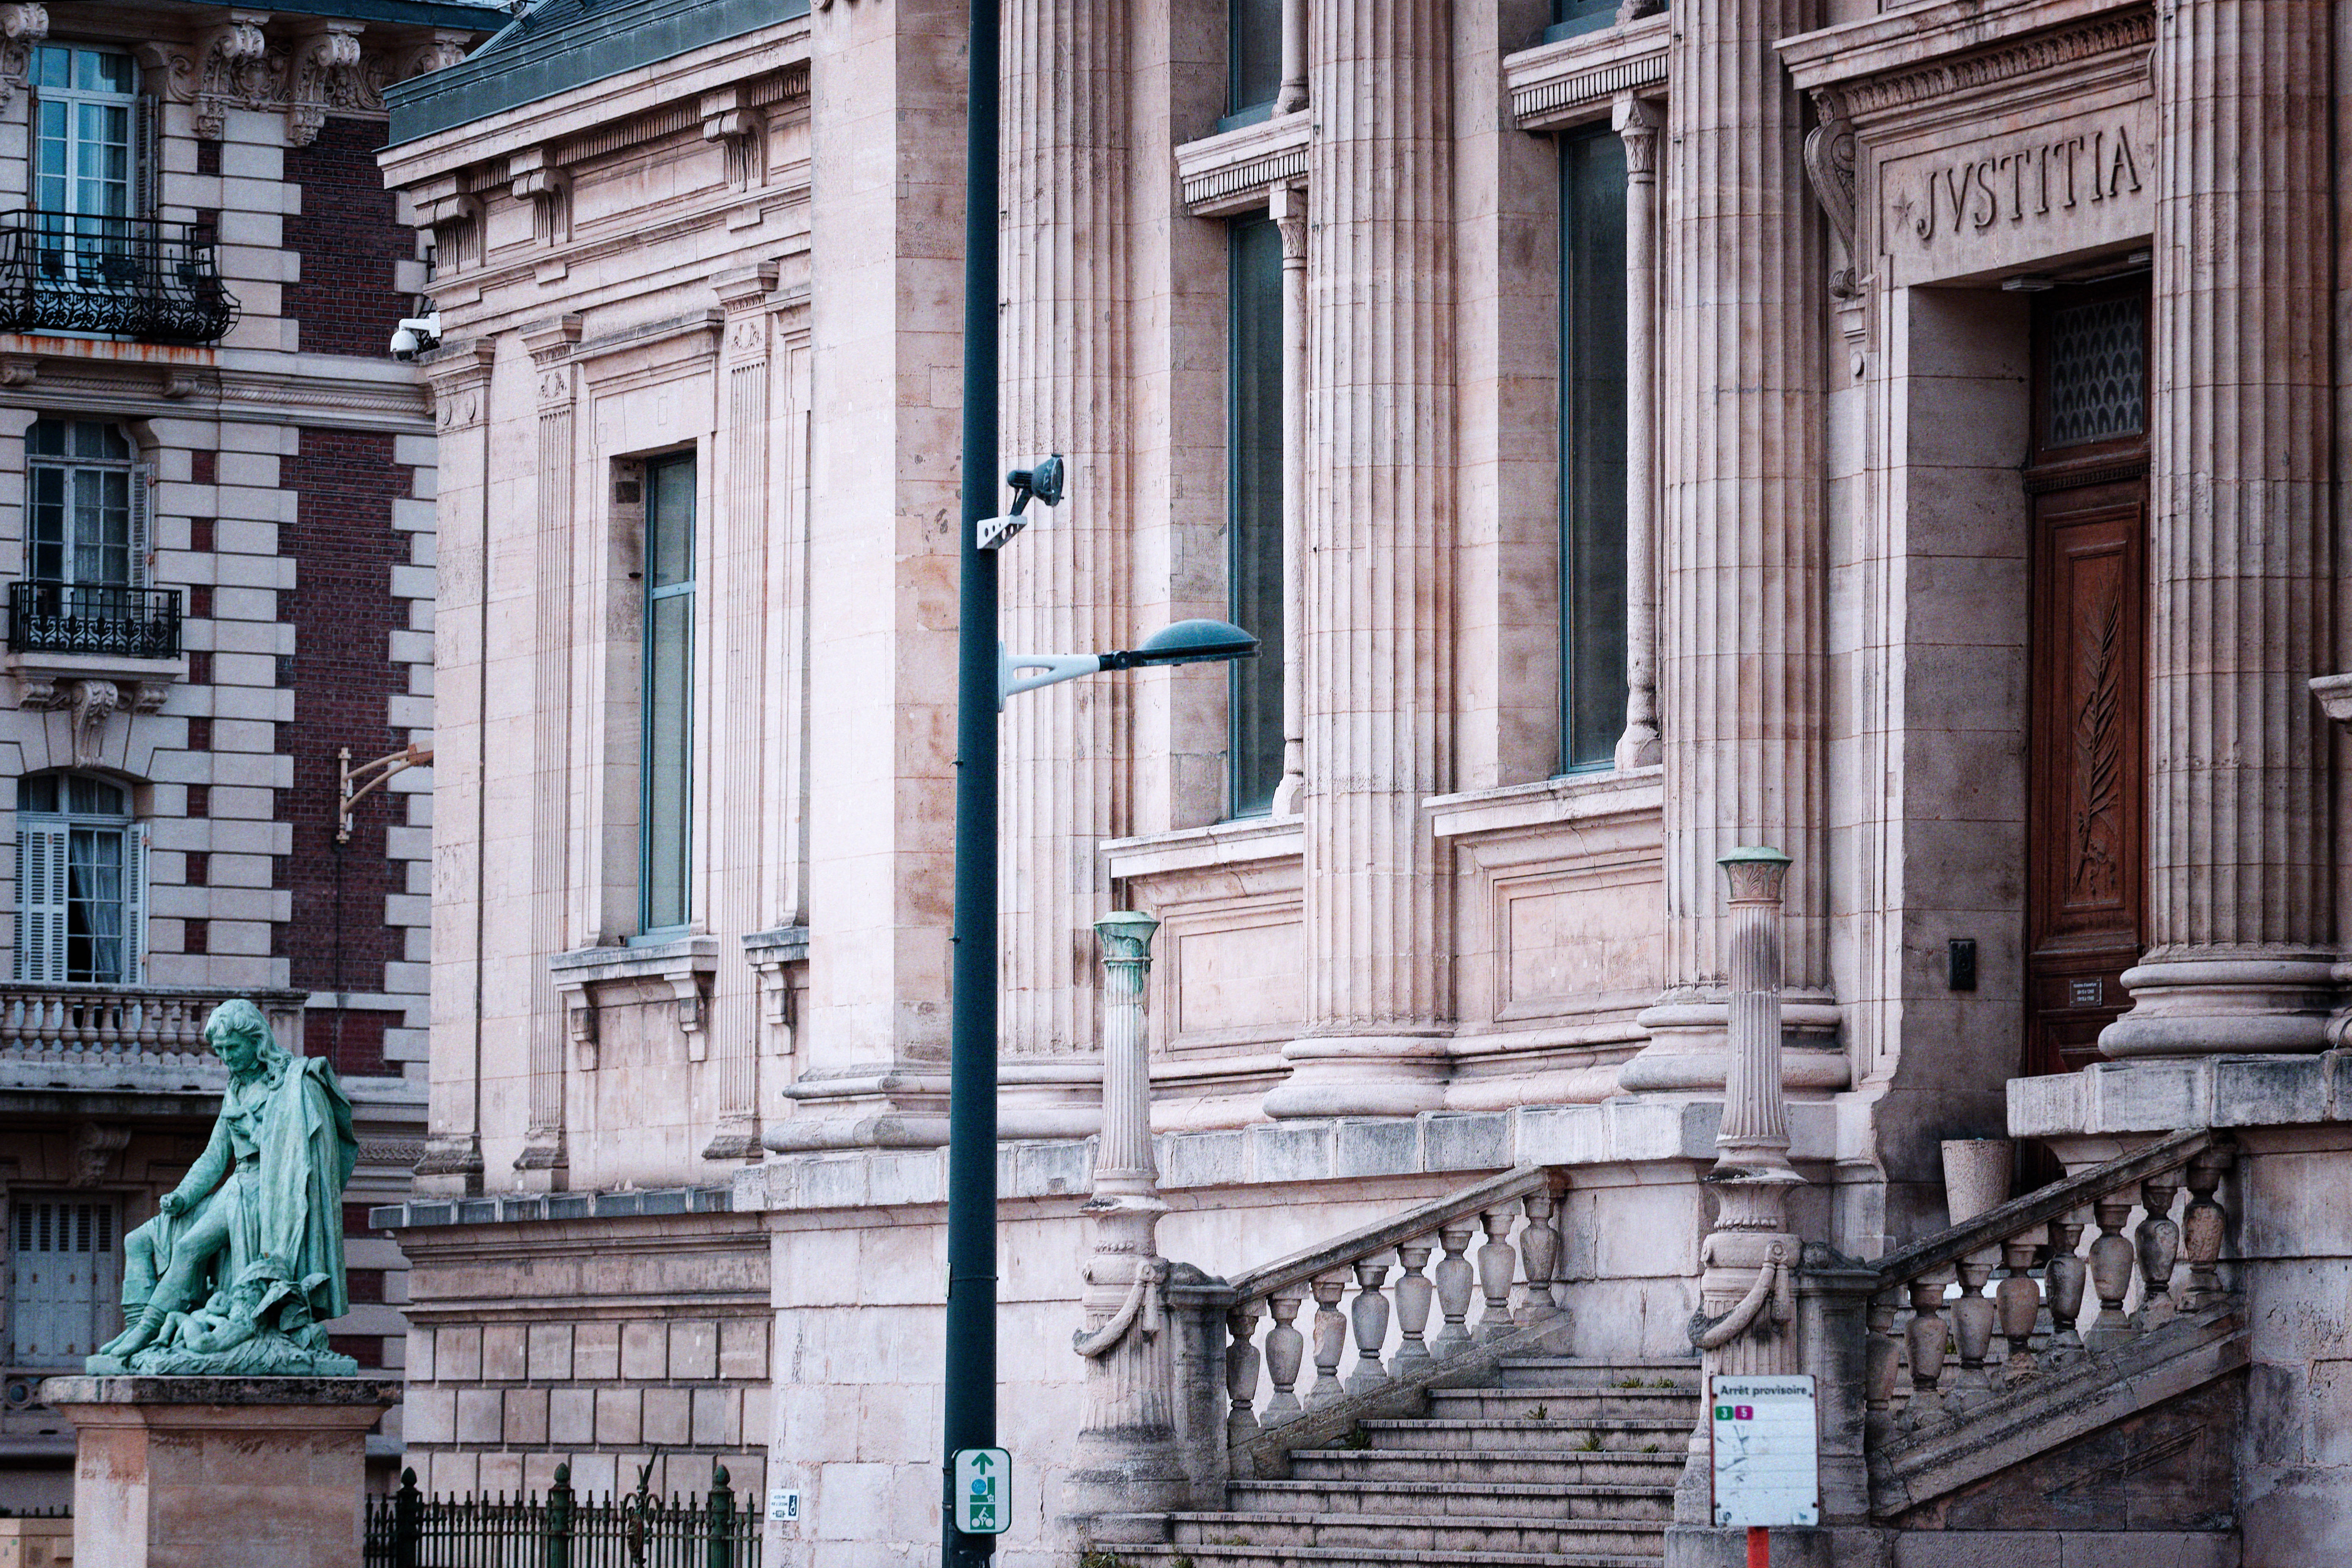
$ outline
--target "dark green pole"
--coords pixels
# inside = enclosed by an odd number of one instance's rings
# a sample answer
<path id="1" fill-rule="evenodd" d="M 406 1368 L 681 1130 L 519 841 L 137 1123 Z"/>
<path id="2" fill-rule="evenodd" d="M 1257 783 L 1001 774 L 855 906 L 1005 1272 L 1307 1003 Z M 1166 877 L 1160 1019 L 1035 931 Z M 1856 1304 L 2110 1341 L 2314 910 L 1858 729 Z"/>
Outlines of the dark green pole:
<path id="1" fill-rule="evenodd" d="M 978 549 L 976 523 L 997 513 L 998 418 L 999 0 L 970 0 L 962 418 L 959 712 L 956 791 L 942 1497 L 943 1568 L 977 1568 L 993 1552 L 993 1536 L 966 1534 L 955 1528 L 953 1454 L 960 1449 L 995 1447 L 996 1415 L 997 870 L 999 714 L 998 577 L 996 554 Z"/>

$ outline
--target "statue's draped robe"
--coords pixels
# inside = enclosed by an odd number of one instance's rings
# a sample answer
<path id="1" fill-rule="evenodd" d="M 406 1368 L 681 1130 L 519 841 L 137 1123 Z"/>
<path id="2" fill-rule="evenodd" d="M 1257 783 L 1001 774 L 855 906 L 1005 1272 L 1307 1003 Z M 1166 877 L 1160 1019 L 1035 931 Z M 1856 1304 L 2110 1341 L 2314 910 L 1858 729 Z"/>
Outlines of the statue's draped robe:
<path id="1" fill-rule="evenodd" d="M 288 1278 L 299 1281 L 323 1275 L 309 1293 L 313 1314 L 321 1322 L 344 1315 L 349 1306 L 340 1196 L 357 1160 L 351 1104 L 324 1058 L 306 1058 L 275 1061 L 254 1079 L 232 1083 L 207 1147 L 182 1187 L 211 1188 L 209 1194 L 177 1218 L 159 1215 L 151 1224 L 158 1244 L 158 1274 L 165 1268 L 173 1247 L 207 1215 L 219 1210 L 226 1221 L 228 1249 L 215 1269 L 215 1283 L 231 1282 L 252 1259 L 268 1253 L 284 1262 Z"/>

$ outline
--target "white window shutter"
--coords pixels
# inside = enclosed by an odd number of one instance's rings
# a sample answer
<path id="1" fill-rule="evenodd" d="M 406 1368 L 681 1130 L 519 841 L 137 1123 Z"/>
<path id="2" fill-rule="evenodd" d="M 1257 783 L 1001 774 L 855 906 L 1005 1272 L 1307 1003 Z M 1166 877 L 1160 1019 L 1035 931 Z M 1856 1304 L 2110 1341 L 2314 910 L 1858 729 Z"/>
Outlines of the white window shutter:
<path id="1" fill-rule="evenodd" d="M 18 925 L 14 975 L 18 982 L 34 984 L 58 984 L 65 980 L 68 829 L 61 820 L 20 815 L 18 820 Z"/>
<path id="2" fill-rule="evenodd" d="M 132 466 L 130 489 L 130 588 L 143 588 L 151 579 L 152 532 L 151 524 L 152 499 L 155 476 L 154 464 L 140 461 Z"/>
<path id="3" fill-rule="evenodd" d="M 124 869 L 123 951 L 122 984 L 140 984 L 145 982 L 144 963 L 146 956 L 144 924 L 147 904 L 149 825 L 136 822 L 126 829 L 126 865 Z"/>

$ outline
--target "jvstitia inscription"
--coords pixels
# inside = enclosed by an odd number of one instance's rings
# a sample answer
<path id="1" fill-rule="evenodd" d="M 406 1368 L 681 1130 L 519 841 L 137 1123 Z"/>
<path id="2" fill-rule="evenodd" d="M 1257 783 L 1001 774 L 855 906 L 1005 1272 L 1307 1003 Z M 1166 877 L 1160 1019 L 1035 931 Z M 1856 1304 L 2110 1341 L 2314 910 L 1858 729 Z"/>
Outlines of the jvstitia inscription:
<path id="1" fill-rule="evenodd" d="M 205 1027 L 205 1041 L 229 1069 L 230 1083 L 206 1148 L 179 1184 L 163 1198 L 158 1215 L 125 1237 L 123 1302 L 129 1327 L 85 1363 L 91 1374 L 355 1376 L 357 1362 L 330 1350 L 323 1325 L 349 1310 L 340 1201 L 358 1155 L 350 1102 L 326 1060 L 296 1058 L 277 1043 L 258 1006 L 240 997 L 218 1006 Z"/>

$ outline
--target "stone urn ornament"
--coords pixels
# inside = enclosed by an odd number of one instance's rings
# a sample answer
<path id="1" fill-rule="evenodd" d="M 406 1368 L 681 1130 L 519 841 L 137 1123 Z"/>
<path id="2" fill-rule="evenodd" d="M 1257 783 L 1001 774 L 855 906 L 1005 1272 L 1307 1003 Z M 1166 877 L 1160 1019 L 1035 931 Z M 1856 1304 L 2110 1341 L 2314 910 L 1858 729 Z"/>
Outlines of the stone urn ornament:
<path id="1" fill-rule="evenodd" d="M 328 1061 L 294 1056 L 278 1044 L 258 1006 L 236 997 L 216 1007 L 203 1031 L 208 1046 L 229 1069 L 230 1081 L 206 1148 L 152 1218 L 126 1236 L 122 1297 L 128 1327 L 85 1362 L 89 1375 L 355 1376 L 357 1362 L 330 1350 L 323 1324 L 349 1310 L 341 1198 L 358 1155 L 351 1105 Z"/>

